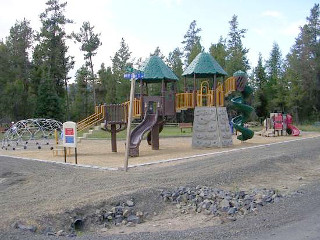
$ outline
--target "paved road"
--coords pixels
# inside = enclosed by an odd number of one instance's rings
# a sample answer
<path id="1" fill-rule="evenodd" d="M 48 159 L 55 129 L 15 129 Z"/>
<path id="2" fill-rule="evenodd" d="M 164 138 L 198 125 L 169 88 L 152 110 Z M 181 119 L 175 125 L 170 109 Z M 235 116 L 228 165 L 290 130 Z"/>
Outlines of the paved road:
<path id="1" fill-rule="evenodd" d="M 208 239 L 320 239 L 320 233 L 317 224 L 319 220 L 319 209 L 320 191 L 317 186 L 319 177 L 314 169 L 320 169 L 320 138 L 311 139 L 280 144 L 228 153 L 211 157 L 184 161 L 173 166 L 169 164 L 132 169 L 127 173 L 116 171 L 102 171 L 10 158 L 0 157 L 0 239 L 49 239 L 46 237 L 12 230 L 6 227 L 16 219 L 37 219 L 46 212 L 57 212 L 77 206 L 81 207 L 89 203 L 100 203 L 105 200 L 111 202 L 126 195 L 135 196 L 141 208 L 148 209 L 159 189 L 176 187 L 180 185 L 205 185 L 215 187 L 237 186 L 242 187 L 255 185 L 260 186 L 269 186 L 273 184 L 277 187 L 285 185 L 289 186 L 289 190 L 297 187 L 297 176 L 302 174 L 306 180 L 303 189 L 304 194 L 298 194 L 279 203 L 263 208 L 258 215 L 249 215 L 243 220 L 217 226 L 190 229 L 183 231 L 165 231 L 153 233 L 142 233 L 127 235 L 116 235 L 109 237 L 100 237 L 96 235 L 84 235 L 78 239 Z M 152 211 L 160 212 L 164 205 L 152 205 Z"/>

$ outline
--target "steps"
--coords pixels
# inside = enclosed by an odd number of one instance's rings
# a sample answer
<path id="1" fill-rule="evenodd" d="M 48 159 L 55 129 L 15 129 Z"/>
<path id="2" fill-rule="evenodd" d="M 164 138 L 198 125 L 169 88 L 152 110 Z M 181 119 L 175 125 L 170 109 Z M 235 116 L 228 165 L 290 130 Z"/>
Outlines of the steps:
<path id="1" fill-rule="evenodd" d="M 96 131 L 101 130 L 99 129 L 104 128 L 104 123 L 99 124 L 101 125 L 95 126 L 94 127 L 94 128 L 89 130 L 88 132 L 84 133 L 83 134 L 81 137 L 77 137 L 78 141 L 79 144 L 81 141 L 81 140 L 86 139 Z"/>

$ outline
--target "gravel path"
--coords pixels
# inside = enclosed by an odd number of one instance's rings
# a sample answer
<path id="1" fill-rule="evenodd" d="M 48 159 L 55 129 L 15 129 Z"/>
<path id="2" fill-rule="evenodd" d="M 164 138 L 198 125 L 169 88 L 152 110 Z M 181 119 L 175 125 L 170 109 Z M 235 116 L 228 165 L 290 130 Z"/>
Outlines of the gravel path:
<path id="1" fill-rule="evenodd" d="M 312 185 L 320 179 L 320 137 L 299 141 L 228 153 L 200 159 L 192 159 L 176 163 L 131 169 L 127 174 L 121 171 L 103 171 L 91 169 L 85 169 L 68 166 L 30 161 L 4 157 L 0 158 L 0 232 L 0 239 L 48 239 L 48 237 L 13 231 L 10 226 L 15 220 L 23 219 L 31 223 L 47 214 L 59 213 L 72 208 L 98 204 L 104 201 L 112 201 L 125 195 L 129 196 L 134 195 L 141 208 L 148 209 L 149 205 L 144 207 L 143 202 L 150 202 L 160 189 L 170 189 L 182 185 L 202 185 L 230 189 L 239 188 L 248 189 L 256 187 L 262 187 L 280 189 L 283 193 L 290 192 L 300 188 L 305 188 L 305 193 L 289 198 L 281 203 L 274 204 L 265 208 L 256 216 L 252 215 L 247 217 L 243 220 L 218 226 L 207 226 L 211 223 L 190 224 L 189 230 L 181 230 L 186 223 L 180 222 L 181 229 L 176 225 L 171 230 L 169 226 L 161 226 L 169 231 L 164 231 L 149 233 L 134 233 L 127 235 L 131 230 L 126 230 L 125 234 L 110 236 L 106 239 L 201 239 L 214 236 L 214 239 L 232 239 L 249 236 L 252 232 L 265 234 L 269 229 L 273 229 L 279 225 L 302 220 L 304 215 L 313 213 L 320 196 L 319 191 Z M 103 239 L 96 235 L 85 235 L 78 239 Z M 163 206 L 153 205 L 152 209 L 160 213 Z M 302 207 L 300 203 L 304 203 L 306 207 Z M 140 230 L 143 231 L 143 223 Z"/>

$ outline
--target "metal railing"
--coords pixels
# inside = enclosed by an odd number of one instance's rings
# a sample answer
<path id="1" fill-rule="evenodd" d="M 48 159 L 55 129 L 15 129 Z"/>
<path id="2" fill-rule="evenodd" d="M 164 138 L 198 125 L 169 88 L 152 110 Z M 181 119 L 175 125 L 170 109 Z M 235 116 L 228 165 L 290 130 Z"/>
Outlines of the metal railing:
<path id="1" fill-rule="evenodd" d="M 104 105 L 100 105 L 95 107 L 95 113 L 82 120 L 77 123 L 77 131 L 82 131 L 95 125 L 103 121 L 105 114 L 105 107 Z"/>

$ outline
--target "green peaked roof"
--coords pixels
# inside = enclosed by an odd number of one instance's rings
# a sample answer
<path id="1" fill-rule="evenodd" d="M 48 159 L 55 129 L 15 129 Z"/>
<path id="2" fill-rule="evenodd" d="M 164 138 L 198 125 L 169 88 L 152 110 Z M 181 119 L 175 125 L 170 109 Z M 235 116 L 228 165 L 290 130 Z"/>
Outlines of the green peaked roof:
<path id="1" fill-rule="evenodd" d="M 173 72 L 163 61 L 160 57 L 156 56 L 152 56 L 146 60 L 140 70 L 144 72 L 144 75 L 143 82 L 153 83 L 160 82 L 163 80 L 172 81 L 178 81 L 178 78 Z"/>
<path id="2" fill-rule="evenodd" d="M 249 76 L 243 71 L 240 70 L 236 71 L 233 75 L 234 77 L 238 76 L 242 76 L 247 77 Z"/>
<path id="3" fill-rule="evenodd" d="M 199 53 L 196 57 L 185 70 L 182 75 L 188 77 L 193 77 L 195 73 L 195 75 L 200 78 L 203 77 L 211 77 L 215 75 L 220 76 L 228 75 L 213 57 L 211 54 L 202 52 L 203 53 Z"/>

